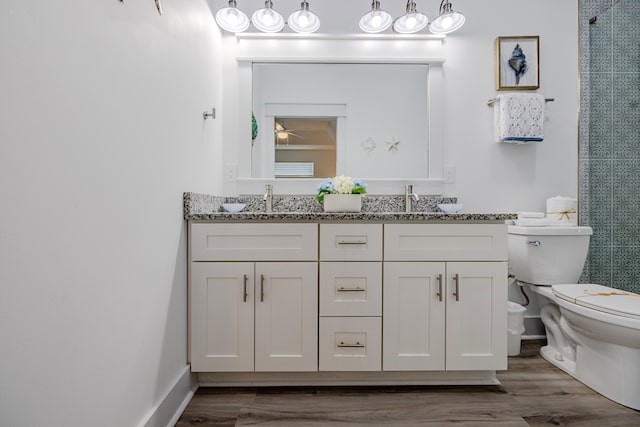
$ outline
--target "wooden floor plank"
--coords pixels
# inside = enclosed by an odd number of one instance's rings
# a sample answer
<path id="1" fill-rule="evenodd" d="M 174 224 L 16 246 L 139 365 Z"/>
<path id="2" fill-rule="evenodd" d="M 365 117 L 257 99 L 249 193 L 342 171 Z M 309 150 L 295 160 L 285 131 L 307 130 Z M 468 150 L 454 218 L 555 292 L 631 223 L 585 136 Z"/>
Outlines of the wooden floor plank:
<path id="1" fill-rule="evenodd" d="M 505 393 L 498 387 L 492 387 L 408 387 L 382 388 L 378 387 L 352 388 L 324 388 L 315 392 L 308 390 L 295 393 L 288 392 L 273 394 L 258 393 L 255 404 L 245 409 L 237 425 L 327 425 L 424 425 L 454 422 L 458 425 L 476 426 L 481 425 L 528 425 L 511 408 L 505 400 Z"/>
<path id="2" fill-rule="evenodd" d="M 248 425 L 269 426 L 433 426 L 555 426 L 640 427 L 640 412 L 622 406 L 603 397 L 539 357 L 538 350 L 545 341 L 524 341 L 520 356 L 509 358 L 509 370 L 498 372 L 501 386 L 320 387 L 200 388 L 179 420 L 176 426 L 244 426 Z"/>

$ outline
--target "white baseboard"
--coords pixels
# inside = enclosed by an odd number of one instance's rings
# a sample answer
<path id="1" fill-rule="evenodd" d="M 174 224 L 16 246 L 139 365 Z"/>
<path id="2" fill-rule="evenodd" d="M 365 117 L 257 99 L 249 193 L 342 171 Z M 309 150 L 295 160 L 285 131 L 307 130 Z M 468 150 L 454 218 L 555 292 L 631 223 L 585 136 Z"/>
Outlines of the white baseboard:
<path id="1" fill-rule="evenodd" d="M 171 427 L 175 425 L 186 407 L 191 400 L 198 387 L 196 377 L 196 375 L 191 373 L 190 369 L 190 365 L 187 365 L 178 376 L 176 380 L 173 384 L 155 406 L 150 410 L 148 415 L 137 425 L 140 427 Z"/>
<path id="2" fill-rule="evenodd" d="M 203 387 L 251 387 L 274 386 L 373 386 L 396 385 L 493 385 L 500 384 L 495 371 L 383 371 L 371 372 L 367 371 L 337 372 L 320 371 L 315 372 L 201 372 L 197 374 L 199 385 Z"/>

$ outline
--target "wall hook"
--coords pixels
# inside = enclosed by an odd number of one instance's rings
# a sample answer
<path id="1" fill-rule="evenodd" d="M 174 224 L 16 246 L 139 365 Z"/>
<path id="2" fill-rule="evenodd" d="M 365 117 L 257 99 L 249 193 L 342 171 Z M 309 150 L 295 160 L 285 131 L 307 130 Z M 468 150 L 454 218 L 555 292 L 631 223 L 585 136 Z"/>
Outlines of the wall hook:
<path id="1" fill-rule="evenodd" d="M 206 120 L 207 118 L 211 118 L 215 119 L 216 117 L 216 115 L 215 108 L 212 108 L 211 112 L 206 111 L 204 112 L 203 113 L 203 119 Z"/>

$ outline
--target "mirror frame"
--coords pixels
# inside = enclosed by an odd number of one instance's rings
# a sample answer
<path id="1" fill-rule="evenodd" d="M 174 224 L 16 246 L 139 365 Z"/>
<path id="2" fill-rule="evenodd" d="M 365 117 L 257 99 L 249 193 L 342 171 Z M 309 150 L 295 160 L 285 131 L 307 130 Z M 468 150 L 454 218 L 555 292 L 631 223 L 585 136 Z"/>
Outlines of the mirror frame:
<path id="1" fill-rule="evenodd" d="M 251 163 L 244 160 L 252 158 L 249 128 L 252 106 L 252 66 L 253 62 L 340 63 L 416 63 L 429 65 L 428 100 L 429 122 L 428 179 L 367 179 L 370 194 L 401 194 L 405 184 L 414 184 L 414 190 L 422 194 L 442 194 L 443 184 L 443 66 L 444 60 L 442 42 L 446 36 L 434 35 L 378 35 L 374 34 L 354 35 L 328 35 L 320 34 L 304 35 L 284 33 L 271 34 L 255 33 L 241 33 L 223 35 L 223 76 L 222 95 L 225 114 L 222 115 L 223 155 L 224 170 L 236 171 L 236 179 L 228 179 L 226 171 L 223 181 L 223 191 L 225 195 L 262 194 L 265 184 L 273 184 L 275 194 L 314 194 L 317 185 L 322 179 L 251 178 Z"/>

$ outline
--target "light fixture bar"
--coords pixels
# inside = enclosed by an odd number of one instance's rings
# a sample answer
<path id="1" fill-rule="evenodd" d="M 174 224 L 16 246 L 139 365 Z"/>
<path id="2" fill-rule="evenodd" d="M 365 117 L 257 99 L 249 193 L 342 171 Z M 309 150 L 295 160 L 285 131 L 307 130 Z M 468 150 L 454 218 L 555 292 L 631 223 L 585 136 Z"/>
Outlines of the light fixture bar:
<path id="1" fill-rule="evenodd" d="M 414 0 L 407 0 L 406 13 L 394 20 L 390 14 L 381 8 L 379 0 L 372 0 L 371 10 L 363 15 L 358 22 L 361 30 L 367 33 L 380 33 L 392 26 L 395 33 L 408 34 L 419 32 L 428 25 L 431 33 L 439 35 L 448 34 L 461 28 L 465 22 L 465 16 L 458 12 L 454 11 L 450 0 L 441 0 L 438 17 L 430 23 L 426 15 L 418 11 Z M 261 32 L 273 33 L 282 31 L 286 22 L 282 15 L 273 9 L 273 2 L 269 0 L 264 1 L 265 7 L 254 12 L 251 16 L 251 22 L 244 12 L 237 8 L 236 0 L 228 0 L 228 7 L 218 10 L 215 16 L 216 23 L 226 31 L 237 33 L 246 31 L 251 23 Z M 318 30 L 320 26 L 320 20 L 317 14 L 309 10 L 309 1 L 303 0 L 300 4 L 300 8 L 290 14 L 286 23 L 294 31 L 298 33 L 312 33 Z"/>

